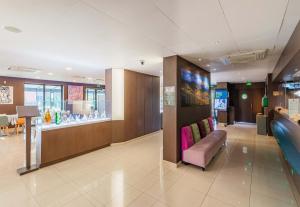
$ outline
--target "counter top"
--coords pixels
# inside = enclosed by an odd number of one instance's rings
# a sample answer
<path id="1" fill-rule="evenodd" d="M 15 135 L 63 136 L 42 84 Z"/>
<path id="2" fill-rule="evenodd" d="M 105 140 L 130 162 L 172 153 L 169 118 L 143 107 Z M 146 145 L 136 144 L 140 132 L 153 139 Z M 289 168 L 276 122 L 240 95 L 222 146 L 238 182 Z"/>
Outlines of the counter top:
<path id="1" fill-rule="evenodd" d="M 279 107 L 276 107 L 275 110 L 277 112 L 294 123 L 298 125 L 298 121 L 300 120 L 300 114 L 296 114 L 291 116 L 289 114 L 288 109 L 283 108 Z M 280 108 L 282 110 L 277 110 Z"/>
<path id="2" fill-rule="evenodd" d="M 62 123 L 58 125 L 56 124 L 44 124 L 41 126 L 41 130 L 44 131 L 46 131 L 58 129 L 72 127 L 84 125 L 98 123 L 102 122 L 111 121 L 111 119 L 109 118 L 100 118 L 98 119 L 94 119 L 82 121 L 75 121 L 66 123 Z"/>

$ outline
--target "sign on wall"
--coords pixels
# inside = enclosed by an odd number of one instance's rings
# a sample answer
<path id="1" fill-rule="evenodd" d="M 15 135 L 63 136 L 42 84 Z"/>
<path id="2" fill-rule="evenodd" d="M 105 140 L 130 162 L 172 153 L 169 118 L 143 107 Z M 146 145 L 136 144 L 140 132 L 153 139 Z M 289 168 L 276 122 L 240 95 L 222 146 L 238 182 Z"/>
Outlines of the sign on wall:
<path id="1" fill-rule="evenodd" d="M 167 87 L 164 87 L 164 95 L 163 99 L 165 107 L 166 106 L 175 106 L 176 101 L 175 96 L 176 98 L 175 87 L 176 86 L 171 86 Z"/>
<path id="2" fill-rule="evenodd" d="M 13 86 L 0 86 L 0 104 L 13 104 Z"/>

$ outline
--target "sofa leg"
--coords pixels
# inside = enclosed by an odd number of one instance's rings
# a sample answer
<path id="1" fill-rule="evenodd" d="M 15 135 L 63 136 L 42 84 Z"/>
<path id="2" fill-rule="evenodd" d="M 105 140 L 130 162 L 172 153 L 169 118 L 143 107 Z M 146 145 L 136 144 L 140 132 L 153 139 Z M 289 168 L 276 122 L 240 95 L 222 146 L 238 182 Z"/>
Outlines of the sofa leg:
<path id="1" fill-rule="evenodd" d="M 189 163 L 183 161 L 181 162 L 185 165 L 189 165 Z"/>
<path id="2" fill-rule="evenodd" d="M 203 168 L 202 166 L 201 168 L 204 173 L 205 169 L 204 166 Z"/>

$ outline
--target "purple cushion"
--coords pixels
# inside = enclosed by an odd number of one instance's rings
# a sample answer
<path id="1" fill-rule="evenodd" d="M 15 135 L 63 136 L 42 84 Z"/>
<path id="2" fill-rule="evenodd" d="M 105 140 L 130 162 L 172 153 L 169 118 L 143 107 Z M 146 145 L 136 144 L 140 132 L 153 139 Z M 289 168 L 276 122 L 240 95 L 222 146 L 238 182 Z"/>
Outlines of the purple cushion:
<path id="1" fill-rule="evenodd" d="M 200 121 L 197 123 L 200 131 L 201 138 L 207 137 L 205 136 L 207 135 L 206 132 L 205 127 L 203 122 L 201 121 Z"/>
<path id="2" fill-rule="evenodd" d="M 213 119 L 214 118 L 210 117 L 207 119 L 209 124 L 210 130 L 211 132 L 214 131 Z"/>
<path id="3" fill-rule="evenodd" d="M 185 126 L 187 127 L 182 127 L 181 130 L 181 138 L 182 144 L 181 142 L 182 147 L 182 151 L 183 151 L 189 148 L 193 145 L 194 145 L 194 143 L 191 127 L 189 126 Z"/>

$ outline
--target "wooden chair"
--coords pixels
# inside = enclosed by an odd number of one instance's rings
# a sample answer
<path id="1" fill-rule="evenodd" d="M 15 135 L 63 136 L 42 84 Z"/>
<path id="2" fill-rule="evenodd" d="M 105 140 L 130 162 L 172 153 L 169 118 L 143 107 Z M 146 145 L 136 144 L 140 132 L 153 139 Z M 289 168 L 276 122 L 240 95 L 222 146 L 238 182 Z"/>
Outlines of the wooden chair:
<path id="1" fill-rule="evenodd" d="M 4 130 L 5 134 L 8 135 L 9 135 L 9 126 L 8 117 L 6 116 L 0 116 L 0 131 Z"/>
<path id="2" fill-rule="evenodd" d="M 19 129 L 21 126 L 23 131 L 24 130 L 25 122 L 25 118 L 18 118 L 15 125 L 15 129 L 17 136 L 19 133 Z"/>

